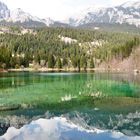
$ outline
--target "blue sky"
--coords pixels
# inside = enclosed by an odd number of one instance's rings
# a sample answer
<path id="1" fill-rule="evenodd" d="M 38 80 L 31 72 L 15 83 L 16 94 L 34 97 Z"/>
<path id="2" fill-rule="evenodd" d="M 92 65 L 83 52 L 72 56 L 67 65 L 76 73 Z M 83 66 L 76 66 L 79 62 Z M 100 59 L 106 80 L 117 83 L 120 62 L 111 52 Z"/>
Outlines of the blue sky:
<path id="1" fill-rule="evenodd" d="M 128 1 L 129 0 L 0 0 L 3 2 L 7 4 L 10 9 L 20 8 L 27 12 L 31 13 L 32 15 L 37 16 L 41 18 L 51 17 L 52 18 L 56 20 L 60 20 L 64 19 L 68 16 L 73 15 L 73 13 L 77 12 L 90 6 L 112 6 L 121 4 Z M 137 1 L 135 0 L 130 0 L 133 1 Z"/>

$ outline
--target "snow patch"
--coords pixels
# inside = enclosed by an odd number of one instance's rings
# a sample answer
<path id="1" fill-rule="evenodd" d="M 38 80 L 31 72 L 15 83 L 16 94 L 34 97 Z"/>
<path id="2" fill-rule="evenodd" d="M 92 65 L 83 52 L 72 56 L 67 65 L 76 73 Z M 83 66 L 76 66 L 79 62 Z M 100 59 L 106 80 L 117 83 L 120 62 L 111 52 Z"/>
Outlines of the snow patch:
<path id="1" fill-rule="evenodd" d="M 140 1 L 135 2 L 137 1 L 133 2 L 135 1 L 129 1 L 121 5 L 122 7 L 127 8 L 131 7 L 136 8 L 134 9 L 140 8 Z"/>
<path id="2" fill-rule="evenodd" d="M 10 12 L 10 14 L 9 18 L 7 18 L 5 19 L 9 22 L 19 22 L 24 23 L 25 22 L 34 21 L 44 23 L 48 26 L 49 26 L 49 25 L 54 23 L 53 20 L 49 19 L 51 18 L 41 19 L 35 16 L 30 15 L 30 14 L 23 11 L 22 9 L 18 8 Z"/>
<path id="3" fill-rule="evenodd" d="M 140 2 L 128 2 L 121 5 L 113 7 L 102 8 L 98 7 L 91 7 L 82 11 L 81 12 L 76 14 L 72 17 L 69 18 L 69 22 L 68 23 L 73 26 L 77 26 L 86 24 L 91 23 L 118 23 L 122 24 L 123 23 L 127 23 L 131 25 L 136 25 L 138 28 L 140 25 Z"/>
<path id="4" fill-rule="evenodd" d="M 60 40 L 66 43 L 72 44 L 73 43 L 77 43 L 77 41 L 78 40 L 74 39 L 68 37 L 60 36 L 61 35 L 57 36 L 61 39 Z"/>

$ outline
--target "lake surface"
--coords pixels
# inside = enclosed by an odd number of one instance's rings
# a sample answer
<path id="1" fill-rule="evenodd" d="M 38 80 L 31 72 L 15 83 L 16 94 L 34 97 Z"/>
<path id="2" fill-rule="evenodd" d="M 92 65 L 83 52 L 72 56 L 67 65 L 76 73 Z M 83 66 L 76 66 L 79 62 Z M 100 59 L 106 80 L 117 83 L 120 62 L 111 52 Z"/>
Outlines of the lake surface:
<path id="1" fill-rule="evenodd" d="M 13 72 L 9 73 L 0 73 L 0 135 L 6 134 L 0 138 L 0 140 L 17 139 L 33 139 L 37 138 L 41 140 L 47 138 L 51 140 L 65 139 L 72 140 L 74 139 L 81 140 L 81 135 L 83 140 L 97 139 L 95 140 L 108 139 L 114 140 L 117 139 L 126 139 L 130 140 L 133 139 L 140 140 L 140 75 L 113 73 L 54 73 L 32 72 Z"/>

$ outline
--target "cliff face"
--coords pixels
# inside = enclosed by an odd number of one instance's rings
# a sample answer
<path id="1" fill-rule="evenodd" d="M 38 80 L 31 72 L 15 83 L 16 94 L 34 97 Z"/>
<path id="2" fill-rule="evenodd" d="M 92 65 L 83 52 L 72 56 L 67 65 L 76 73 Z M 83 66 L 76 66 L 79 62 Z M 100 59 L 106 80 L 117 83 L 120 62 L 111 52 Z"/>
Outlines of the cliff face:
<path id="1" fill-rule="evenodd" d="M 103 69 L 107 69 L 105 70 L 111 69 L 109 70 L 113 70 L 117 71 L 115 70 L 122 71 L 130 71 L 139 70 L 140 72 L 140 46 L 138 47 L 132 51 L 131 55 L 127 58 L 123 60 L 115 59 L 115 58 L 111 60 L 108 62 L 104 62 L 101 64 L 100 64 L 98 68 Z"/>

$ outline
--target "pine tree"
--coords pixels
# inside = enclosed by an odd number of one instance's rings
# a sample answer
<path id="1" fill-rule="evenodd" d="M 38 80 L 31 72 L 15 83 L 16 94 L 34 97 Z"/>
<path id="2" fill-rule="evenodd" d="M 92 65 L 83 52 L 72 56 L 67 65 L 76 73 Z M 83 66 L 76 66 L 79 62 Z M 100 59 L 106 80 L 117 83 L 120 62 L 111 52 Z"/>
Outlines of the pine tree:
<path id="1" fill-rule="evenodd" d="M 95 66 L 93 59 L 92 57 L 90 60 L 90 68 L 94 68 Z"/>
<path id="2" fill-rule="evenodd" d="M 56 67 L 59 69 L 63 68 L 62 67 L 62 63 L 60 58 L 58 56 L 57 61 Z"/>
<path id="3" fill-rule="evenodd" d="M 85 55 L 82 55 L 81 59 L 80 60 L 80 67 L 85 69 L 83 70 L 86 70 L 87 66 L 87 60 Z"/>
<path id="4" fill-rule="evenodd" d="M 54 54 L 50 54 L 48 58 L 48 68 L 54 68 L 55 64 L 55 59 L 53 55 Z"/>

